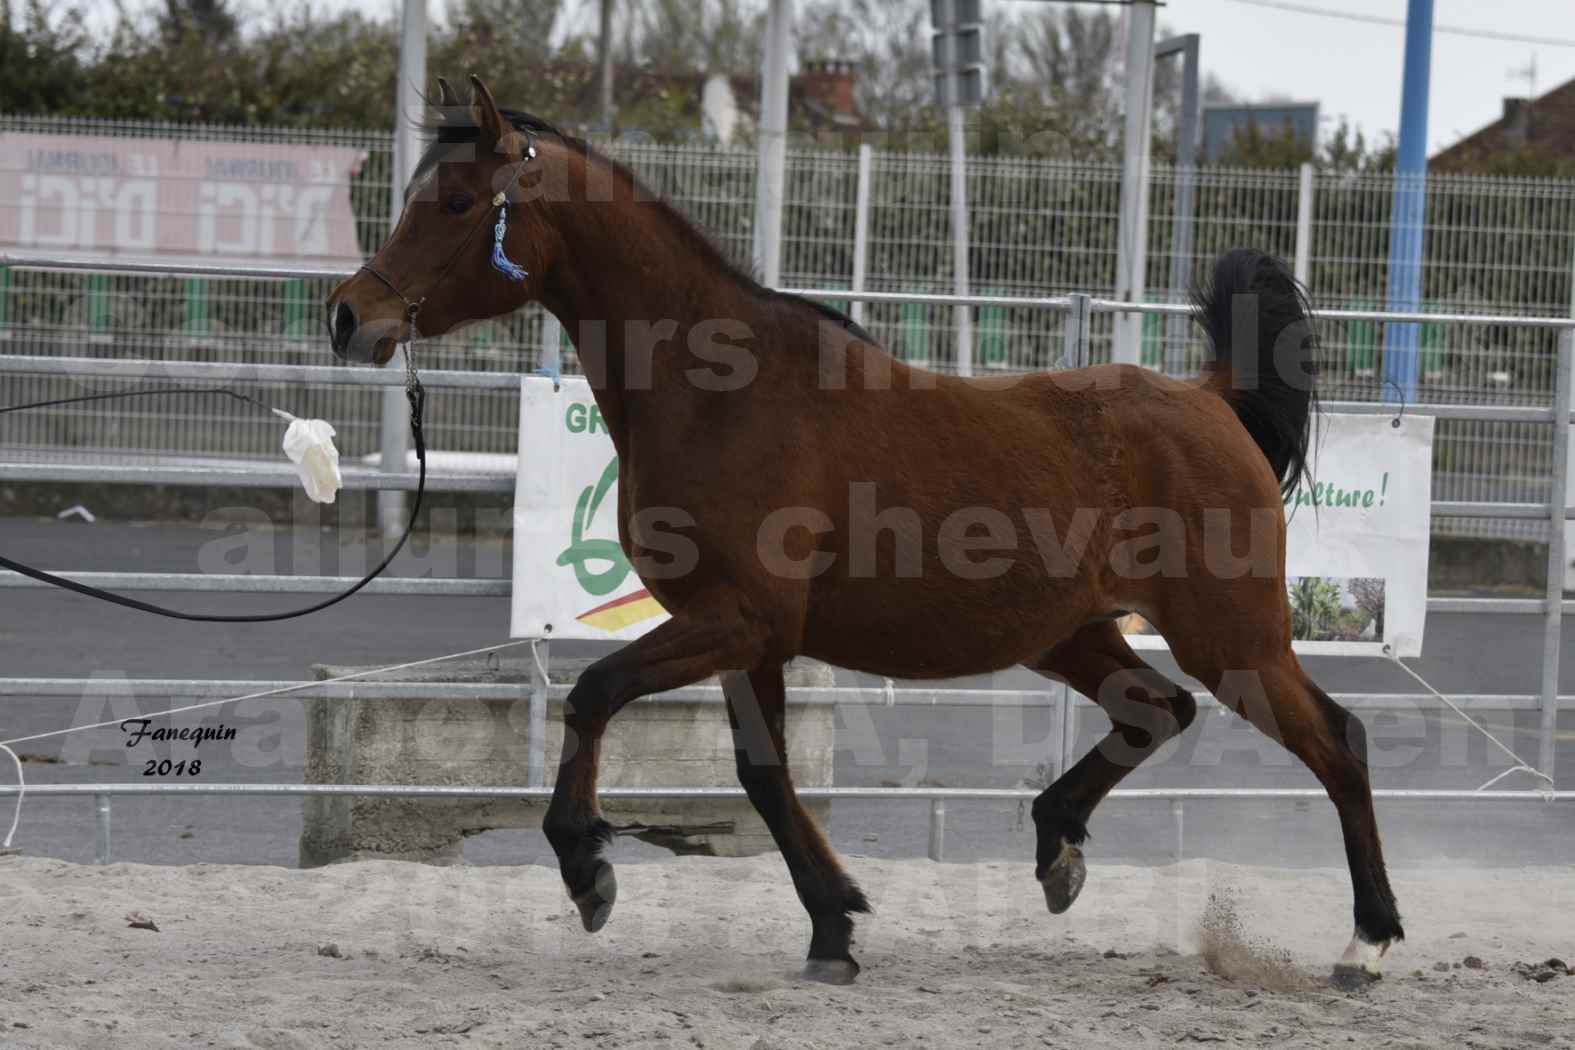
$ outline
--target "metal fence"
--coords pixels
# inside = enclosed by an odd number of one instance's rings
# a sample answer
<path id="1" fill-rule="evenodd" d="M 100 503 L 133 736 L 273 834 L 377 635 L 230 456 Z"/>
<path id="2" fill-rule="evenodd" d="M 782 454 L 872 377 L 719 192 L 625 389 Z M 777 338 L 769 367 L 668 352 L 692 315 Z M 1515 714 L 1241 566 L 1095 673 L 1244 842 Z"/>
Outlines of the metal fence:
<path id="1" fill-rule="evenodd" d="M 1569 516 L 1565 474 L 1571 425 L 1571 379 L 1575 366 L 1575 320 L 1508 316 L 1387 314 L 1371 311 L 1332 311 L 1330 322 L 1419 322 L 1528 330 L 1555 340 L 1550 407 L 1447 404 L 1416 404 L 1407 410 L 1446 421 L 1499 423 L 1543 429 L 1550 453 L 1542 499 L 1505 502 L 1433 500 L 1433 517 L 1542 521 L 1549 536 L 1547 590 L 1542 599 L 1429 598 L 1428 612 L 1519 614 L 1540 613 L 1544 619 L 1540 693 L 1535 696 L 1454 697 L 1456 707 L 1536 710 L 1539 714 L 1539 770 L 1554 777 L 1558 714 L 1573 698 L 1558 695 L 1563 613 L 1575 605 L 1563 599 L 1564 525 Z M 31 790 L 35 794 L 94 796 L 99 860 L 109 859 L 110 797 L 119 794 L 311 794 L 547 797 L 545 756 L 533 747 L 527 788 L 412 785 L 236 784 L 48 784 Z M 404 382 L 397 372 L 277 365 L 246 367 L 62 358 L 0 358 L 0 373 L 141 377 L 218 373 L 227 382 L 308 382 L 371 390 Z M 1050 764 L 1056 772 L 1070 767 L 1079 701 L 1062 686 L 1050 686 L 1042 693 L 894 688 L 880 690 L 840 688 L 791 691 L 790 702 L 909 704 L 1055 703 L 1060 711 L 1059 744 Z M 201 467 L 0 463 L 0 476 L 45 480 L 180 484 L 278 484 L 280 472 Z M 316 593 L 340 590 L 356 581 L 337 577 L 141 573 L 67 573 L 72 579 L 120 590 L 190 590 Z M 1122 312 L 1165 318 L 1184 314 L 1183 306 L 1131 305 L 1078 295 L 1012 300 L 980 296 L 959 301 L 1065 315 L 1062 353 L 1070 364 L 1086 363 L 1093 351 L 1092 320 Z M 1029 799 L 1033 793 L 1021 789 L 871 788 L 804 788 L 805 797 L 926 800 L 930 808 L 930 856 L 942 859 L 946 799 Z M 1116 790 L 1111 797 L 1169 801 L 1180 856 L 1184 802 L 1190 799 L 1258 799 L 1320 797 L 1313 790 L 1163 789 Z M 453 595 L 507 595 L 512 586 L 505 580 L 421 578 L 377 580 L 368 591 L 441 599 Z M 1414 800 L 1571 801 L 1575 792 L 1548 790 L 1375 790 L 1375 797 Z M 491 389 L 517 397 L 517 375 L 428 370 L 423 381 L 432 388 Z M 0 696 L 81 695 L 85 679 L 0 679 Z M 548 699 L 555 694 L 542 664 L 535 664 L 529 696 L 533 740 L 543 741 Z M 510 474 L 445 475 L 435 471 L 429 489 L 509 490 Z M 608 797 L 744 797 L 737 789 L 655 787 L 606 790 Z M 1438 706 L 1435 696 L 1377 695 L 1335 697 L 1356 708 L 1414 709 Z M 952 305 L 958 297 L 851 291 L 845 294 L 874 306 Z M 345 480 L 353 487 L 411 490 L 413 474 L 352 471 Z M 208 695 L 226 683 L 186 681 L 146 683 L 127 682 L 185 695 Z M 356 697 L 406 695 L 409 687 L 393 683 L 356 683 Z M 0 589 L 43 586 L 13 573 L 0 573 Z M 1334 411 L 1387 411 L 1375 402 L 1336 402 Z M 321 683 L 295 683 L 301 692 L 335 695 Z M 809 288 L 803 294 L 822 297 L 840 290 Z M 711 690 L 691 688 L 674 693 L 711 695 Z M 5 785 L 0 797 L 17 793 L 18 787 Z M 470 686 L 471 699 L 487 698 Z"/>
<path id="2" fill-rule="evenodd" d="M 322 309 L 330 281 L 42 272 L 0 267 L 0 351 L 28 355 L 95 355 L 177 361 L 313 363 L 322 359 Z M 1387 175 L 1155 167 L 1152 177 L 1146 284 L 1150 300 L 1177 303 L 1220 249 L 1248 244 L 1296 259 L 1320 310 L 1370 310 L 1383 304 L 1394 183 Z M 784 284 L 827 290 L 836 306 L 853 305 L 843 288 L 931 295 L 952 289 L 947 159 L 941 155 L 794 151 L 788 154 L 782 268 Z M 1569 317 L 1575 302 L 1575 180 L 1429 176 L 1425 310 Z M 976 157 L 968 162 L 971 284 L 977 292 L 1008 297 L 1114 293 L 1120 186 L 1118 166 Z M 70 407 L 0 420 L 0 445 L 40 458 L 171 453 L 186 456 L 256 457 L 272 454 L 270 433 L 186 406 Z M 1554 343 L 1548 332 L 1510 326 L 1456 326 L 1433 322 L 1421 331 L 1421 399 L 1433 403 L 1547 405 L 1552 399 Z M 712 234 L 730 257 L 747 264 L 753 237 L 756 155 L 750 150 L 612 142 L 602 146 Z M 0 130 L 347 146 L 365 151 L 350 188 L 362 249 L 370 253 L 387 235 L 392 145 L 387 132 L 318 131 L 0 115 Z M 1534 502 L 1544 498 L 1550 453 L 1544 429 L 1501 420 L 1441 420 L 1435 447 L 1434 495 L 1441 500 Z M 987 305 L 975 309 L 973 363 L 980 372 L 1053 368 L 1063 345 L 1062 314 L 1019 306 Z M 423 351 L 432 368 L 522 372 L 537 365 L 549 327 L 535 307 L 436 342 Z M 1381 401 L 1383 325 L 1369 317 L 1324 317 L 1323 390 L 1329 399 Z M 936 302 L 868 303 L 860 320 L 902 358 L 947 372 L 957 367 L 952 311 Z M 431 424 L 433 446 L 456 452 L 508 452 L 514 441 L 513 403 L 507 393 L 475 391 Z M 301 392 L 306 410 L 336 421 L 350 456 L 377 450 L 379 400 L 366 391 Z M 1203 352 L 1187 326 L 1154 313 L 1142 325 L 1142 360 L 1173 373 L 1189 371 Z M 1439 518 L 1434 530 L 1543 538 L 1542 522 Z M 16 400 L 59 396 L 69 384 L 56 376 L 8 379 Z M 1114 319 L 1096 313 L 1089 343 L 1090 361 L 1109 359 Z"/>
<path id="3" fill-rule="evenodd" d="M 551 788 L 516 787 L 220 783 L 197 784 L 124 783 L 116 784 L 46 784 L 27 787 L 28 796 L 92 797 L 94 805 L 95 864 L 112 863 L 112 799 L 116 797 L 213 795 L 235 797 L 297 797 L 331 795 L 356 797 L 514 799 L 550 801 Z M 796 793 L 801 799 L 910 801 L 928 804 L 928 858 L 937 861 L 945 860 L 946 801 L 996 801 L 1026 805 L 1038 796 L 1036 790 L 972 788 L 797 787 Z M 1172 821 L 1171 859 L 1178 862 L 1185 858 L 1185 802 L 1253 799 L 1307 801 L 1328 797 L 1319 789 L 1176 789 L 1115 789 L 1109 799 L 1168 802 Z M 1523 791 L 1462 791 L 1407 789 L 1373 790 L 1374 799 L 1436 804 L 1446 802 L 1516 802 L 1575 803 L 1575 791 L 1545 792 L 1533 796 Z M 743 789 L 606 787 L 598 795 L 611 799 L 692 799 L 747 800 Z M 0 785 L 0 799 L 18 794 L 15 785 Z"/>

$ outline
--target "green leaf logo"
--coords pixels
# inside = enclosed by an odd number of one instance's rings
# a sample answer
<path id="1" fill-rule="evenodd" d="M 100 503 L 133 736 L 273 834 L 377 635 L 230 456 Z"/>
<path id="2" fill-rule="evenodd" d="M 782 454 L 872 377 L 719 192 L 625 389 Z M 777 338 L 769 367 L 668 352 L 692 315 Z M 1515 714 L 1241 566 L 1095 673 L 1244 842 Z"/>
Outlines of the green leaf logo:
<path id="1" fill-rule="evenodd" d="M 556 565 L 571 566 L 580 586 L 590 595 L 600 597 L 611 593 L 621 586 L 632 569 L 617 541 L 591 538 L 586 535 L 599 508 L 618 476 L 618 459 L 614 457 L 596 483 L 583 489 L 577 501 L 571 531 L 571 544 L 557 557 Z M 587 564 L 594 561 L 609 563 L 609 568 L 594 573 Z"/>

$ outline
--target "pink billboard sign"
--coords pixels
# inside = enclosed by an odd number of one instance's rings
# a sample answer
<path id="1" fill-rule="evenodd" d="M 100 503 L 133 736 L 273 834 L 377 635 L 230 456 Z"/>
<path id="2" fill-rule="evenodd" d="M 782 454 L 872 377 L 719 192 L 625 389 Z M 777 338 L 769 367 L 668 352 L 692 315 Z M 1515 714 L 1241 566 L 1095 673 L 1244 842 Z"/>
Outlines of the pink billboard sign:
<path id="1" fill-rule="evenodd" d="M 345 147 L 268 143 L 217 142 L 0 132 L 0 250 L 64 256 L 89 260 L 117 258 L 167 262 L 354 269 L 362 259 L 350 197 L 350 181 L 364 158 L 364 151 Z"/>

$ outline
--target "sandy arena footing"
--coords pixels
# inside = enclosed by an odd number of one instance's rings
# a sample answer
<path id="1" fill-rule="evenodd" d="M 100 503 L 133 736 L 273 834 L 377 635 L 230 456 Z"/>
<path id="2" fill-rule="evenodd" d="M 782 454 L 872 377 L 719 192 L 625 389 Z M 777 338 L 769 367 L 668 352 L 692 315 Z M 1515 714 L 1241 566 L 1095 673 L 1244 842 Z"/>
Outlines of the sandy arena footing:
<path id="1" fill-rule="evenodd" d="M 1193 861 L 1161 869 L 1091 865 L 1085 893 L 1066 916 L 1050 917 L 1028 863 L 949 864 L 849 859 L 876 910 L 860 921 L 856 952 L 865 970 L 854 987 L 833 988 L 797 980 L 809 929 L 779 858 L 686 858 L 620 867 L 617 909 L 602 934 L 585 935 L 553 871 L 543 867 L 439 867 L 370 861 L 305 871 L 253 866 L 84 866 L 27 857 L 0 858 L 0 1045 L 9 1049 L 249 1047 L 288 1050 L 328 1047 L 712 1047 L 757 1050 L 884 1046 L 958 1047 L 1341 1046 L 1575 1047 L 1575 978 L 1546 961 L 1575 959 L 1575 869 L 1551 868 L 1393 872 L 1410 939 L 1389 954 L 1385 980 L 1355 993 L 1333 989 L 1326 975 L 1350 934 L 1349 884 L 1344 871 L 1294 871 Z M 133 912 L 159 929 L 132 928 Z"/>

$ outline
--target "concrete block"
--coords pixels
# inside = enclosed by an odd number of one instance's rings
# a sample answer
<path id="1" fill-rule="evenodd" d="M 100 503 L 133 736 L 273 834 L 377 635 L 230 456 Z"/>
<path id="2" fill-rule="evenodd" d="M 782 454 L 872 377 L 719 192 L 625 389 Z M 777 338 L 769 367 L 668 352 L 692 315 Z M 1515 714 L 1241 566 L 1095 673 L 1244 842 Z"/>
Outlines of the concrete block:
<path id="1" fill-rule="evenodd" d="M 529 657 L 514 660 L 447 664 L 403 673 L 395 681 L 518 683 L 519 698 L 506 701 L 307 699 L 307 782 L 526 786 L 530 750 Z M 461 861 L 464 836 L 495 828 L 540 826 L 546 803 L 515 799 L 306 796 L 300 848 L 301 866 L 315 866 L 345 859 L 390 858 L 445 864 Z M 602 786 L 737 787 L 732 737 L 725 708 L 719 703 L 641 700 L 624 708 L 603 737 L 599 781 Z M 640 838 L 683 853 L 742 856 L 775 849 L 770 833 L 747 800 L 690 799 L 632 800 L 604 799 L 604 816 Z M 789 761 L 796 784 L 829 787 L 833 782 L 835 731 L 831 705 L 789 705 L 787 722 Z M 544 744 L 549 785 L 562 748 L 561 701 L 548 704 Z M 829 666 L 798 660 L 788 668 L 788 687 L 835 684 Z M 553 661 L 553 682 L 572 682 L 587 662 Z M 356 671 L 356 667 L 316 667 L 319 680 Z M 830 807 L 822 800 L 805 803 L 823 821 Z"/>

